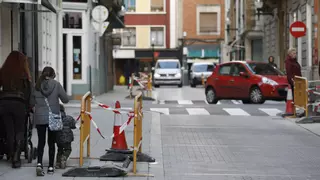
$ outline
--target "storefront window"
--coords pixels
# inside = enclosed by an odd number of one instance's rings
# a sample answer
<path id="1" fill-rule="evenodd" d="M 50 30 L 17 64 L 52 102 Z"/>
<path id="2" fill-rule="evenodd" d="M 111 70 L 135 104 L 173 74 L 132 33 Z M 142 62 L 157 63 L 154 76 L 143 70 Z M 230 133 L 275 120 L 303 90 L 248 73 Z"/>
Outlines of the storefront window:
<path id="1" fill-rule="evenodd" d="M 68 2 L 81 3 L 87 3 L 88 0 L 63 0 L 63 2 Z"/>
<path id="2" fill-rule="evenodd" d="M 63 23 L 63 28 L 76 29 L 82 29 L 82 13 L 80 12 L 64 12 Z"/>
<path id="3" fill-rule="evenodd" d="M 82 79 L 82 62 L 81 41 L 81 36 L 73 36 L 73 79 L 77 80 Z"/>

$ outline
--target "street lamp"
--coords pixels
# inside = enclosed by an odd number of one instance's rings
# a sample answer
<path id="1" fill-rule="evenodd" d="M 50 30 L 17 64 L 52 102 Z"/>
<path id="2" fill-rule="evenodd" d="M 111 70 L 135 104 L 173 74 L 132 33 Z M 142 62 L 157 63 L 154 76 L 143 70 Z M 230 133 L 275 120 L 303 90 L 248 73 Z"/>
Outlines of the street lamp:
<path id="1" fill-rule="evenodd" d="M 154 49 L 154 43 L 155 39 L 156 38 L 152 37 L 151 48 L 152 46 L 152 62 L 151 67 L 154 67 L 155 63 Z M 152 70 L 152 75 L 154 73 Z"/>

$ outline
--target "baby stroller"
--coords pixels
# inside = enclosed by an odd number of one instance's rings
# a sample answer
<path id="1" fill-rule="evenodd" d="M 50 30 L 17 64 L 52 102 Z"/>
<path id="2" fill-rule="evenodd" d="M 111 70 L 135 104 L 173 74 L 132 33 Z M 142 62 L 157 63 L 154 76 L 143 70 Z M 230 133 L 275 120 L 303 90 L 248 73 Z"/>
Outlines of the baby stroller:
<path id="1" fill-rule="evenodd" d="M 27 113 L 26 115 L 25 128 L 25 136 L 24 134 L 25 139 L 23 148 L 21 150 L 24 154 L 25 159 L 27 159 L 27 162 L 31 164 L 32 160 L 36 159 L 37 155 L 37 149 L 33 146 L 32 139 L 33 121 L 31 118 L 30 113 Z M 3 159 L 4 155 L 6 155 L 8 161 L 9 159 L 9 157 L 6 151 L 6 141 L 5 128 L 4 128 L 0 130 L 1 131 L 5 133 L 2 133 L 2 136 L 5 135 L 4 137 L 0 137 L 0 160 Z M 4 127 L 4 125 L 1 125 L 0 127 Z M 4 122 L 2 121 L 1 121 L 2 123 Z"/>

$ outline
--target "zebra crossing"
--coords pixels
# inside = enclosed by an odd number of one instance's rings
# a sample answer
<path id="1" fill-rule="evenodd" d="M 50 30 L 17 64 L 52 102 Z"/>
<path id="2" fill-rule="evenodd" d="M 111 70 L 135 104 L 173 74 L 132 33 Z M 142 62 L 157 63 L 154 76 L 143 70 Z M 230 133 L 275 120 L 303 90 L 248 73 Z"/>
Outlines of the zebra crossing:
<path id="1" fill-rule="evenodd" d="M 216 115 L 237 116 L 274 116 L 272 117 L 278 116 L 278 114 L 283 112 L 282 110 L 275 108 L 223 108 L 210 108 L 206 107 L 202 108 L 188 108 L 184 107 L 180 108 L 175 108 L 169 107 L 171 108 L 161 108 L 157 107 L 159 108 L 150 108 L 150 111 L 157 112 L 167 115 Z"/>
<path id="2" fill-rule="evenodd" d="M 203 105 L 208 104 L 206 100 L 159 100 L 152 103 L 155 104 L 163 104 L 180 105 Z M 226 104 L 234 104 L 236 105 L 243 104 L 241 100 L 222 100 L 217 102 L 217 105 Z M 280 104 L 284 104 L 284 101 L 266 101 L 265 104 L 270 104 L 270 105 L 274 104 L 275 105 Z"/>

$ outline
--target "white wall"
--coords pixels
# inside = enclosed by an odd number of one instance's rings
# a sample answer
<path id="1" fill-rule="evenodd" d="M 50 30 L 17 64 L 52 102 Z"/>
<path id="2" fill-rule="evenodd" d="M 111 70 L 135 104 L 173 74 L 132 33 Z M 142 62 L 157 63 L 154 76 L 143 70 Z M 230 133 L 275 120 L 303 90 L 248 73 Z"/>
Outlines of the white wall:
<path id="1" fill-rule="evenodd" d="M 0 6 L 0 36 L 1 34 L 0 41 L 0 66 L 4 62 L 7 57 L 12 50 L 18 50 L 19 42 L 19 15 L 17 7 L 15 4 L 11 5 L 7 3 L 1 3 Z M 11 34 L 11 7 L 13 8 L 13 34 Z M 11 42 L 12 40 L 14 44 L 13 45 L 13 49 L 11 49 Z M 13 37 L 13 38 L 11 41 L 11 37 Z"/>
<path id="2" fill-rule="evenodd" d="M 170 48 L 175 48 L 177 45 L 177 41 L 178 39 L 176 35 L 177 29 L 176 29 L 177 27 L 177 22 L 176 24 L 177 17 L 176 19 L 178 11 L 176 9 L 177 4 L 177 0 L 170 0 Z"/>

